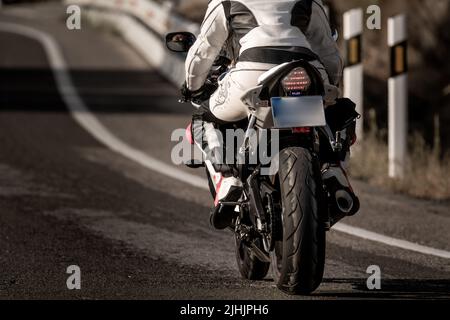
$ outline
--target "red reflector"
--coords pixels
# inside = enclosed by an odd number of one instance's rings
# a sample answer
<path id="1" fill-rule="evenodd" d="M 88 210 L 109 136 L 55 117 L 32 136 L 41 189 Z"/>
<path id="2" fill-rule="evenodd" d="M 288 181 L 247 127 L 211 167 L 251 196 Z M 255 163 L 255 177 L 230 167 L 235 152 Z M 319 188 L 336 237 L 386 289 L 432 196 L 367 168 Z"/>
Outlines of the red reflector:
<path id="1" fill-rule="evenodd" d="M 188 142 L 192 145 L 196 144 L 195 143 L 192 135 L 192 123 L 190 123 L 186 129 L 185 134 L 185 136 Z"/>
<path id="2" fill-rule="evenodd" d="M 311 132 L 311 128 L 307 127 L 300 127 L 298 128 L 294 128 L 292 129 L 293 133 L 302 134 L 307 134 Z"/>
<path id="3" fill-rule="evenodd" d="M 353 146 L 357 141 L 357 135 L 355 134 L 351 137 L 351 141 L 350 145 Z"/>

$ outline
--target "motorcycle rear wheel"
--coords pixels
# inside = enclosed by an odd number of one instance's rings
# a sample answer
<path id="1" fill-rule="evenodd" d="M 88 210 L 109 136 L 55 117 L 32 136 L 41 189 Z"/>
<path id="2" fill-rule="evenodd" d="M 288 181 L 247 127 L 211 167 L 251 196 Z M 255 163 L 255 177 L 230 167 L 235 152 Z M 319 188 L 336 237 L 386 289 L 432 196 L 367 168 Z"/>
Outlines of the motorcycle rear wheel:
<path id="1" fill-rule="evenodd" d="M 282 200 L 283 240 L 276 242 L 275 249 L 271 254 L 273 276 L 277 287 L 285 293 L 293 295 L 302 294 L 307 295 L 316 290 L 322 281 L 324 271 L 326 238 L 324 225 L 321 221 L 321 211 L 324 204 L 322 196 L 321 179 L 318 161 L 314 158 L 308 150 L 303 148 L 288 148 L 281 151 L 280 156 L 280 167 L 279 174 Z"/>

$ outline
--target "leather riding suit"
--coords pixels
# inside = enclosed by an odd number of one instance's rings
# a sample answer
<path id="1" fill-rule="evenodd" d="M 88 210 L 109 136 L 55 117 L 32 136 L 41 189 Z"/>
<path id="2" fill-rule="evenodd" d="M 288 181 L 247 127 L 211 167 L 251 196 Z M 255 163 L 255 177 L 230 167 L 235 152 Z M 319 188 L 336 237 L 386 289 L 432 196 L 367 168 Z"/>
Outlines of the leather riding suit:
<path id="1" fill-rule="evenodd" d="M 325 98 L 326 102 L 332 104 L 339 95 L 338 85 L 341 79 L 343 63 L 335 41 L 321 0 L 241 0 L 237 1 L 211 0 L 209 4 L 198 38 L 189 51 L 186 61 L 186 85 L 189 90 L 196 91 L 201 89 L 216 58 L 224 53 L 234 62 L 230 71 L 221 77 L 218 90 L 194 113 L 192 127 L 194 140 L 205 153 L 205 161 L 216 189 L 216 205 L 223 199 L 236 202 L 241 195 L 237 191 L 232 199 L 227 198 L 233 188 L 239 188 L 242 184 L 232 173 L 221 170 L 221 164 L 218 156 L 221 145 L 215 133 L 216 124 L 230 123 L 245 119 L 248 115 L 248 110 L 241 100 L 242 95 L 250 88 L 256 86 L 261 75 L 277 65 L 294 60 L 303 59 L 307 60 L 319 70 L 332 98 Z"/>

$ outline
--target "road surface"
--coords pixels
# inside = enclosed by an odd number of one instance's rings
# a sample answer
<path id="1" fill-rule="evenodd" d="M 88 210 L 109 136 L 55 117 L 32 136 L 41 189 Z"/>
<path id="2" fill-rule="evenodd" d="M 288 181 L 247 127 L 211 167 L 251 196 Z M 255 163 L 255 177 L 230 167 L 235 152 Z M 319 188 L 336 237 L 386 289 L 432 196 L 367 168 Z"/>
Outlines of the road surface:
<path id="1" fill-rule="evenodd" d="M 5 7 L 0 15 L 0 299 L 54 299 L 99 299 L 110 298 L 135 299 L 424 299 L 450 299 L 450 259 L 400 248 L 396 243 L 386 244 L 337 231 L 328 233 L 326 270 L 323 285 L 310 297 L 289 297 L 277 290 L 269 275 L 265 281 L 253 282 L 241 280 L 235 264 L 232 234 L 213 230 L 208 223 L 210 196 L 204 188 L 194 187 L 157 170 L 153 170 L 112 149 L 76 121 L 51 70 L 51 61 L 41 42 L 12 31 L 1 30 L 1 22 L 41 30 L 55 39 L 70 69 L 70 78 L 89 111 L 84 114 L 94 117 L 107 131 L 129 148 L 171 166 L 171 132 L 189 122 L 190 106 L 177 104 L 177 90 L 148 65 L 115 34 L 105 29 L 93 29 L 84 23 L 81 31 L 68 31 L 64 26 L 64 7 L 51 3 Z M 413 199 L 389 193 L 356 181 L 356 188 L 362 199 L 361 214 L 344 222 L 349 225 L 402 241 L 407 241 L 446 252 L 450 252 L 450 204 Z M 382 273 L 382 290 L 373 291 L 366 289 L 367 267 L 378 265 Z M 66 270 L 72 264 L 81 268 L 82 290 L 68 290 Z M 203 172 L 177 167 L 184 172 L 203 177 Z"/>

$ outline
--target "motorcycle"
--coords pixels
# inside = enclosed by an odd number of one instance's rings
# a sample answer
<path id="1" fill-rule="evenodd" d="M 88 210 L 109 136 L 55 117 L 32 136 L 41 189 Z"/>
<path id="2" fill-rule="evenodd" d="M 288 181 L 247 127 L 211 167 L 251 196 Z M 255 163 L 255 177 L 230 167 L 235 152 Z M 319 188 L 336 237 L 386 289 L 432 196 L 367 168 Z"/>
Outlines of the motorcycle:
<path id="1" fill-rule="evenodd" d="M 238 213 L 230 230 L 234 231 L 237 265 L 243 278 L 251 280 L 261 280 L 266 277 L 271 266 L 274 281 L 279 289 L 288 294 L 310 294 L 318 288 L 322 281 L 325 263 L 326 233 L 332 226 L 345 217 L 354 215 L 359 209 L 359 199 L 333 175 L 333 164 L 342 161 L 354 140 L 354 130 L 358 114 L 353 103 L 347 99 L 341 99 L 337 105 L 324 108 L 324 97 L 326 89 L 319 71 L 305 59 L 281 64 L 261 76 L 258 85 L 245 93 L 241 100 L 248 106 L 250 114 L 245 124 L 245 139 L 238 151 L 242 156 L 247 157 L 260 147 L 257 139 L 251 139 L 253 132 L 268 131 L 268 136 L 276 136 L 279 152 L 269 163 L 243 164 L 237 166 L 240 178 L 244 185 L 244 192 L 240 201 L 233 203 L 220 203 L 220 207 L 233 206 Z M 166 47 L 173 52 L 187 52 L 196 39 L 194 35 L 186 32 L 179 32 L 166 35 Z M 203 100 L 217 89 L 217 78 L 229 69 L 230 60 L 219 56 L 207 80 L 207 93 Z M 191 102 L 197 107 L 201 102 L 194 99 L 182 99 L 181 102 Z M 262 174 L 263 170 L 269 168 L 270 174 Z M 190 164 L 192 168 L 202 164 Z M 268 139 L 269 144 L 276 141 Z"/>

